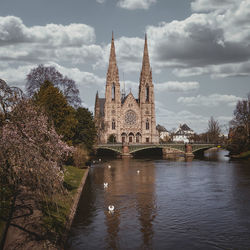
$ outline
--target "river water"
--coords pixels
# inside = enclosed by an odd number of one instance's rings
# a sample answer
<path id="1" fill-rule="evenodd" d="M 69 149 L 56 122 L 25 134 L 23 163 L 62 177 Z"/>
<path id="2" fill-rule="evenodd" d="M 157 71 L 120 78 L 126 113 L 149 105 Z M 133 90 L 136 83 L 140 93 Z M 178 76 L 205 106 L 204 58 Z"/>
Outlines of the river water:
<path id="1" fill-rule="evenodd" d="M 83 249 L 92 249 L 96 250 L 103 249 L 250 249 L 250 161 L 232 161 L 223 156 L 228 152 L 222 151 L 207 153 L 203 159 L 195 159 L 191 162 L 186 162 L 181 158 L 175 161 L 156 159 L 152 160 L 132 159 L 114 160 L 100 163 L 91 167 L 67 243 L 66 249 L 78 250 Z M 113 213 L 108 210 L 109 204 L 115 207 Z M 108 187 L 104 189 L 104 182 L 108 182 Z"/>

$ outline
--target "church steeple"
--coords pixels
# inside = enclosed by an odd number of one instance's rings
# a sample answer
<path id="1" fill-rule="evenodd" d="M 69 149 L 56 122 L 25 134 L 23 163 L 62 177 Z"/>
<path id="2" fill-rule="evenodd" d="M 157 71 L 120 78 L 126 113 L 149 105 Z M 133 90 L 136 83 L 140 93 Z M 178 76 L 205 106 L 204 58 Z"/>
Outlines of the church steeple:
<path id="1" fill-rule="evenodd" d="M 147 40 L 147 36 L 145 33 L 144 53 L 143 54 L 142 66 L 140 82 L 144 80 L 143 79 L 147 78 L 151 73 L 151 69 L 150 66 L 148 50 Z"/>
<path id="2" fill-rule="evenodd" d="M 116 57 L 114 41 L 114 36 L 112 31 L 112 36 L 110 52 L 109 63 L 107 74 L 107 80 L 115 80 L 114 78 L 118 78 L 117 79 L 115 79 L 119 81 L 118 69 L 116 61 Z"/>
<path id="3" fill-rule="evenodd" d="M 153 90 L 152 75 L 152 71 L 150 67 L 149 57 L 147 41 L 147 36 L 145 33 L 145 40 L 143 56 L 141 73 L 140 76 L 139 95 L 139 99 L 140 103 L 149 102 L 151 102 L 153 98 Z"/>

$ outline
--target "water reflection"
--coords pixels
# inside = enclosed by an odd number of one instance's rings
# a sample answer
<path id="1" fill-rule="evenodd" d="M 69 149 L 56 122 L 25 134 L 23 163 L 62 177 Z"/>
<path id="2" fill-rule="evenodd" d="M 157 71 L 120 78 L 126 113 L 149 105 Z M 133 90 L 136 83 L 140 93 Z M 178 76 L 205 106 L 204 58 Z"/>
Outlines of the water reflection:
<path id="1" fill-rule="evenodd" d="M 225 157 L 226 151 L 207 152 L 203 160 L 194 159 L 191 163 L 182 158 L 180 161 L 129 159 L 115 160 L 96 165 L 91 169 L 72 228 L 66 248 L 74 250 L 81 249 L 209 249 L 230 249 L 234 248 L 243 249 L 249 249 L 250 243 L 249 235 L 250 231 L 250 169 L 247 163 L 229 161 L 229 158 Z M 108 208 L 111 204 L 115 206 L 114 213 L 109 213 Z M 108 187 L 104 189 L 103 182 L 108 182 Z M 111 169 L 107 168 L 110 163 Z"/>

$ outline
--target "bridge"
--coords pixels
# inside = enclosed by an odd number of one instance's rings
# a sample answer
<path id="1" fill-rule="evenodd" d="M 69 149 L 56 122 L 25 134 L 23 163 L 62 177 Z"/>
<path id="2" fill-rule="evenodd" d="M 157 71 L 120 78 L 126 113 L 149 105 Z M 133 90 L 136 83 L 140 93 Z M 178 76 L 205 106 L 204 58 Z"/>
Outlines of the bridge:
<path id="1" fill-rule="evenodd" d="M 95 148 L 96 150 L 101 149 L 109 150 L 114 152 L 122 156 L 123 157 L 130 157 L 135 153 L 144 150 L 157 149 L 155 148 L 162 149 L 163 157 L 168 158 L 168 156 L 175 155 L 183 155 L 187 157 L 193 157 L 195 153 L 204 151 L 211 148 L 216 147 L 216 145 L 214 144 L 178 144 L 174 143 L 162 144 L 121 144 L 117 143 L 119 144 L 98 144 Z"/>

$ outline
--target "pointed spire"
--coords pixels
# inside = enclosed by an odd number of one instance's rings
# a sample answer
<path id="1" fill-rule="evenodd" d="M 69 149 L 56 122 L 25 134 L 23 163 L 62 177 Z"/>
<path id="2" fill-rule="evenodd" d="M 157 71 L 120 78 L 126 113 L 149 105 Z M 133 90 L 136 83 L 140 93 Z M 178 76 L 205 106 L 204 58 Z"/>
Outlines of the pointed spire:
<path id="1" fill-rule="evenodd" d="M 95 105 L 95 109 L 99 108 L 100 106 L 99 97 L 98 92 L 98 90 L 96 94 Z"/>
<path id="2" fill-rule="evenodd" d="M 99 99 L 98 90 L 96 94 L 95 105 L 95 114 L 94 115 L 96 120 L 100 115 L 100 103 Z"/>
<path id="3" fill-rule="evenodd" d="M 145 38 L 144 51 L 143 57 L 142 66 L 141 74 L 147 75 L 149 74 L 151 69 L 150 68 L 149 56 L 148 52 L 147 39 L 147 34 L 145 34 Z"/>
<path id="4" fill-rule="evenodd" d="M 110 54 L 109 61 L 108 74 L 115 72 L 119 73 L 118 72 L 118 70 L 116 62 L 116 55 L 115 51 L 114 38 L 114 34 L 112 30 L 112 36 L 111 45 Z"/>
<path id="5" fill-rule="evenodd" d="M 95 101 L 96 103 L 99 102 L 99 98 L 98 91 L 96 93 L 96 100 Z"/>

